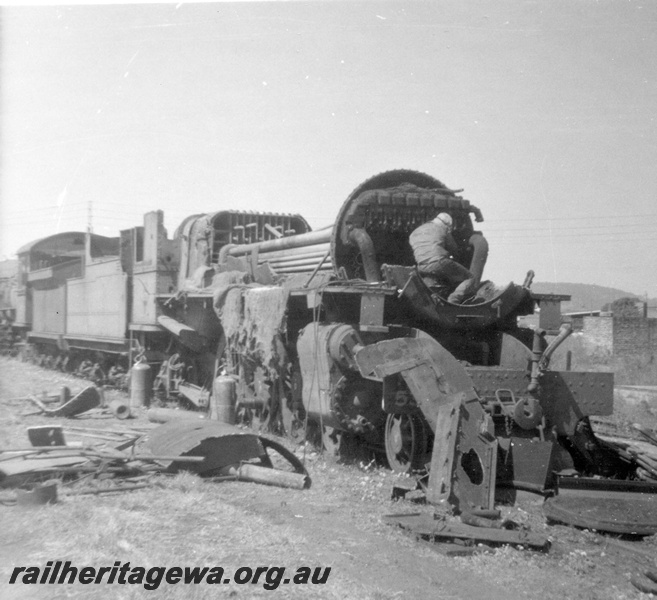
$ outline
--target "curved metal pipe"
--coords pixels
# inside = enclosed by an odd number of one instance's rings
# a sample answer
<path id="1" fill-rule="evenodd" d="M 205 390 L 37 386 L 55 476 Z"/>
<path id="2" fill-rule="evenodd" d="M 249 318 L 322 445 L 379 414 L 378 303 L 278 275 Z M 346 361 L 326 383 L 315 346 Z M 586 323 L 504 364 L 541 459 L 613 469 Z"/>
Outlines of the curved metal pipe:
<path id="1" fill-rule="evenodd" d="M 233 244 L 226 244 L 220 249 L 218 259 L 218 263 L 221 264 L 225 263 L 230 251 L 235 245 Z"/>
<path id="2" fill-rule="evenodd" d="M 476 232 L 469 238 L 469 245 L 473 247 L 473 254 L 469 269 L 474 276 L 477 286 L 481 281 L 485 265 L 487 260 L 489 246 L 487 241 L 480 232 Z"/>
<path id="3" fill-rule="evenodd" d="M 366 281 L 371 282 L 376 282 L 380 281 L 380 269 L 376 259 L 376 254 L 373 242 L 370 236 L 364 229 L 355 227 L 349 231 L 348 236 L 349 242 L 357 246 L 361 254 Z"/>
<path id="4" fill-rule="evenodd" d="M 560 333 L 548 344 L 539 361 L 539 368 L 543 370 L 547 369 L 552 355 L 557 348 L 564 342 L 566 338 L 570 336 L 572 332 L 572 325 L 565 323 L 560 326 Z"/>
<path id="5" fill-rule="evenodd" d="M 561 325 L 559 333 L 548 345 L 543 352 L 541 349 L 542 345 L 542 340 L 546 334 L 545 330 L 537 328 L 534 331 L 534 337 L 532 353 L 530 383 L 527 389 L 528 393 L 537 392 L 539 388 L 539 379 L 543 372 L 547 370 L 551 356 L 554 352 L 572 332 L 572 328 L 570 324 L 565 323 Z"/>

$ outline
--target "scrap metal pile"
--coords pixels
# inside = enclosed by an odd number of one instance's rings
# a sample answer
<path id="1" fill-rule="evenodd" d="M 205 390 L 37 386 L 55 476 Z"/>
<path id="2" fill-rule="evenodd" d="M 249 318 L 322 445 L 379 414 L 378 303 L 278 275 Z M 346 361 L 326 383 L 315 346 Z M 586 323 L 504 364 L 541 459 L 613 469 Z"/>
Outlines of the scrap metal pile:
<path id="1" fill-rule="evenodd" d="M 309 474 L 299 459 L 280 443 L 225 423 L 182 419 L 150 428 L 96 428 L 65 424 L 33 426 L 26 428 L 30 446 L 0 450 L 0 490 L 16 490 L 15 497 L 4 495 L 0 499 L 5 504 L 31 505 L 57 501 L 57 482 L 67 495 L 108 493 L 141 489 L 157 483 L 154 475 L 189 471 L 216 481 L 239 480 L 304 490 L 312 484 Z M 100 396 L 97 388 L 90 386 L 68 401 L 62 391 L 64 402 L 56 408 L 46 408 L 44 403 L 58 397 L 29 398 L 42 409 L 41 415 L 69 419 L 86 414 L 100 407 Z M 66 443 L 68 436 L 84 440 Z"/>
<path id="2" fill-rule="evenodd" d="M 458 390 L 459 382 L 468 383 L 455 360 L 452 364 L 429 339 L 402 340 L 400 345 L 385 343 L 357 352 L 358 369 L 372 378 L 385 375 L 376 365 L 387 364 L 386 376 L 392 376 L 401 365 L 413 390 L 422 388 L 426 399 L 422 409 L 435 423 L 430 469 L 416 474 L 415 485 L 423 500 L 434 506 L 434 513 L 420 512 L 385 515 L 382 521 L 410 533 L 418 541 L 447 556 L 467 556 L 503 545 L 545 552 L 551 547 L 548 536 L 501 516 L 496 495 L 502 488 L 527 489 L 545 495 L 544 513 L 549 522 L 560 522 L 603 532 L 649 535 L 657 533 L 657 481 L 615 480 L 549 472 L 553 453 L 531 451 L 532 463 L 499 462 L 500 439 L 496 437 L 494 420 L 478 398 Z M 144 415 L 168 422 L 162 425 L 137 426 L 115 414 L 122 427 L 83 428 L 75 419 L 106 410 L 98 389 L 90 385 L 72 398 L 65 387 L 58 395 L 25 398 L 41 409 L 39 415 L 61 419 L 64 424 L 30 426 L 27 430 L 30 446 L 0 450 L 0 503 L 36 506 L 80 495 L 126 492 L 161 485 L 163 474 L 189 471 L 214 481 L 246 481 L 301 490 L 310 487 L 310 475 L 298 457 L 278 441 L 220 421 L 204 418 L 204 413 L 130 406 L 133 416 Z M 646 442 L 601 436 L 600 443 L 622 451 L 628 465 L 636 459 L 649 470 L 657 455 L 656 433 L 642 425 L 634 426 Z M 655 592 L 652 570 L 632 576 L 632 583 L 643 592 Z M 426 365 L 441 365 L 452 387 L 447 390 L 434 375 L 427 377 Z M 519 445 L 522 458 L 523 442 L 533 446 L 541 441 L 513 439 L 505 457 Z M 395 497 L 409 496 L 413 486 L 395 492 Z M 83 442 L 66 442 L 68 437 L 82 436 Z M 441 396 L 449 398 L 443 403 L 432 401 Z M 513 478 L 501 468 L 513 469 Z"/>

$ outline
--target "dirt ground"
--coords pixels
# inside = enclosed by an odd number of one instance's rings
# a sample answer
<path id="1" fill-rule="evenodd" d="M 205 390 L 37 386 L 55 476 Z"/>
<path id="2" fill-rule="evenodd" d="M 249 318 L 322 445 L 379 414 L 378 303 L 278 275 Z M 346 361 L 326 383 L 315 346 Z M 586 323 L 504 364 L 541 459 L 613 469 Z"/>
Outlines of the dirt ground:
<path id="1" fill-rule="evenodd" d="M 259 598 L 351 598 L 369 600 L 405 598 L 468 599 L 565 598 L 598 600 L 651 598 L 632 587 L 630 576 L 657 567 L 657 535 L 635 541 L 547 523 L 542 515 L 542 497 L 520 492 L 514 504 L 498 505 L 504 515 L 551 539 L 549 552 L 502 547 L 467 557 L 448 557 L 381 521 L 383 514 L 435 511 L 431 506 L 391 498 L 392 486 L 406 479 L 373 462 L 359 460 L 347 465 L 308 448 L 295 448 L 313 477 L 310 489 L 301 491 L 241 482 L 209 482 L 189 474 L 155 476 L 149 488 L 117 494 L 69 495 L 62 485 L 58 503 L 33 510 L 0 504 L 0 598 Z M 138 585 L 32 585 L 7 583 L 16 566 L 40 566 L 58 559 L 82 566 L 111 566 L 116 560 L 142 566 L 188 567 L 221 565 L 228 573 L 244 566 L 284 566 L 289 573 L 302 566 L 331 568 L 325 584 L 284 585 L 270 591 L 259 584 L 186 585 L 162 583 L 155 592 Z M 54 422 L 46 416 L 24 416 L 35 408 L 21 396 L 56 391 L 65 384 L 76 394 L 87 382 L 10 359 L 0 358 L 0 450 L 28 446 L 26 427 Z M 93 416 L 55 421 L 65 426 L 114 429 L 151 427 L 142 411 L 138 418 L 122 421 L 96 410 Z M 9 498 L 14 491 L 0 489 L 0 498 Z M 106 398 L 121 397 L 121 392 L 110 391 Z M 93 439 L 76 437 L 67 431 L 67 440 Z"/>

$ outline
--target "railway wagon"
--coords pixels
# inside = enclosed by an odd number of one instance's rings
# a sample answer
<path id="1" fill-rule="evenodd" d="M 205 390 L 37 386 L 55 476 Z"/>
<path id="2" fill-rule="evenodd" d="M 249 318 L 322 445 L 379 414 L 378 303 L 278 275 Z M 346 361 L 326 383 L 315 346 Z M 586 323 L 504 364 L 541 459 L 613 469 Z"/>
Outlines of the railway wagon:
<path id="1" fill-rule="evenodd" d="M 22 333 L 28 349 L 41 363 L 75 371 L 81 367 L 100 383 L 121 383 L 135 356 L 143 356 L 156 368 L 171 355 L 171 334 L 159 321 L 158 296 L 177 293 L 179 284 L 192 277 L 194 270 L 211 261 L 212 244 L 218 244 L 228 222 L 233 226 L 246 225 L 250 240 L 257 241 L 249 224 L 253 220 L 264 220 L 264 215 L 224 211 L 208 215 L 196 215 L 185 220 L 171 240 L 163 226 L 163 211 L 152 211 L 144 216 L 143 225 L 122 231 L 118 237 L 111 238 L 88 232 L 64 232 L 30 242 L 19 249 L 12 300 L 13 329 Z M 267 219 L 280 228 L 283 223 L 289 232 L 305 232 L 309 227 L 303 219 L 267 215 Z M 258 233 L 264 239 L 273 234 L 265 229 Z M 182 243 L 191 237 L 193 244 Z"/>
<path id="2" fill-rule="evenodd" d="M 20 339 L 20 334 L 13 326 L 16 316 L 16 283 L 17 261 L 14 259 L 0 261 L 0 355 L 11 355 L 15 353 L 15 345 Z"/>

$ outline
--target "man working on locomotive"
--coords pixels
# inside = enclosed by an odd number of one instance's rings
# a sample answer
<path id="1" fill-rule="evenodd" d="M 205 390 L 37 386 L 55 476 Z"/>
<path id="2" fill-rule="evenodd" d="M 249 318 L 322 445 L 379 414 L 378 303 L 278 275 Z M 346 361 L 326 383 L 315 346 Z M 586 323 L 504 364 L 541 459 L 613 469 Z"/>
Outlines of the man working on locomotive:
<path id="1" fill-rule="evenodd" d="M 457 251 L 456 243 L 452 236 L 453 222 L 449 213 L 441 212 L 432 220 L 418 227 L 410 234 L 409 241 L 413 251 L 419 274 L 424 277 L 435 279 L 439 286 L 447 286 L 453 290 L 446 300 L 451 303 L 460 304 L 473 293 L 476 282 L 474 275 L 466 268 L 452 259 L 451 255 Z"/>

